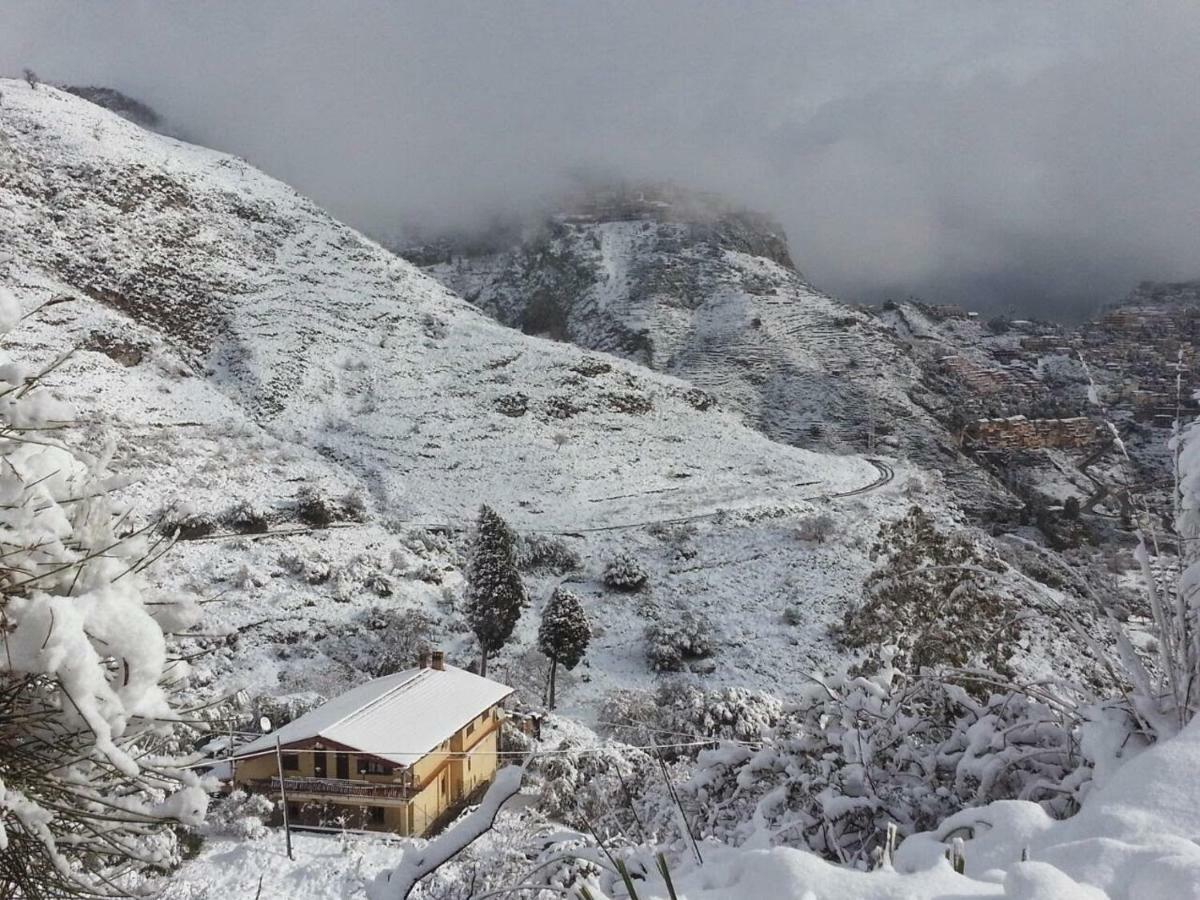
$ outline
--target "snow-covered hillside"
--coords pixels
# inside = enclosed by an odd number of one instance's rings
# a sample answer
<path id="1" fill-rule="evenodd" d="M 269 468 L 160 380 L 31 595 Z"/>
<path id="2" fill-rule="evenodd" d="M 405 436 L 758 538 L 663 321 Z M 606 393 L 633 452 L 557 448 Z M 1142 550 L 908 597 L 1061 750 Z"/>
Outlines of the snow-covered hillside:
<path id="1" fill-rule="evenodd" d="M 634 359 L 660 371 L 684 377 L 710 391 L 773 439 L 796 445 L 861 450 L 869 446 L 926 447 L 944 437 L 939 426 L 908 399 L 920 373 L 903 349 L 875 319 L 814 289 L 793 267 L 780 226 L 709 196 L 657 185 L 590 191 L 564 203 L 561 211 L 498 250 L 483 252 L 450 242 L 413 256 L 443 282 L 506 324 Z"/>
<path id="2" fill-rule="evenodd" d="M 831 656 L 824 628 L 856 597 L 876 523 L 901 512 L 916 484 L 926 505 L 951 515 L 934 478 L 914 482 L 911 467 L 806 451 L 770 441 L 686 382 L 499 326 L 421 271 L 337 222 L 291 189 L 234 158 L 150 133 L 71 94 L 6 80 L 0 118 L 0 274 L 28 310 L 59 297 L 14 336 L 18 355 L 40 362 L 79 346 L 51 382 L 85 414 L 114 423 L 115 451 L 142 520 L 177 495 L 198 512 L 216 515 L 240 500 L 286 515 L 301 485 L 316 485 L 332 497 L 363 493 L 370 522 L 294 537 L 241 537 L 184 543 L 159 568 L 159 578 L 180 588 L 221 596 L 208 608 L 210 630 L 239 629 L 244 639 L 205 661 L 215 691 L 251 684 L 257 692 L 337 688 L 382 649 L 367 640 L 347 649 L 385 610 L 423 610 L 436 619 L 432 635 L 461 656 L 470 649 L 452 603 L 459 577 L 456 551 L 422 526 L 464 527 L 482 500 L 494 504 L 521 533 L 557 533 L 583 556 L 580 586 L 604 630 L 592 652 L 590 691 L 649 683 L 640 634 L 647 620 L 703 609 L 715 622 L 725 649 L 716 658 L 712 679 L 780 688 Z M 652 589 L 635 603 L 603 593 L 596 576 L 617 549 L 634 549 L 650 571 Z M 836 539 L 824 544 L 799 539 L 796 523 L 828 509 Z M 516 679 L 536 622 L 536 604 L 505 664 Z M 555 577 L 530 576 L 539 606 Z M 803 625 L 783 625 L 784 610 L 800 606 Z"/>

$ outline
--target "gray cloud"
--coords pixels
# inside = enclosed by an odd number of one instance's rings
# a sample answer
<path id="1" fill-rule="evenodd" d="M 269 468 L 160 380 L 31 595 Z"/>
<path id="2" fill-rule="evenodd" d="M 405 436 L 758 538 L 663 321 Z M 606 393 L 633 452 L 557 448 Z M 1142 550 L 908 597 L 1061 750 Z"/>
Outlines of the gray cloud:
<path id="1" fill-rule="evenodd" d="M 293 184 L 355 225 L 379 232 L 416 218 L 432 228 L 457 226 L 536 203 L 579 168 L 667 179 L 720 191 L 776 215 L 789 231 L 795 259 L 816 284 L 852 300 L 911 293 L 991 308 L 1078 313 L 1120 296 L 1138 279 L 1200 276 L 1200 10 L 1192 0 L 1138 4 L 1081 0 L 994 3 L 696 2 L 360 2 L 56 3 L 10 0 L 0 12 L 0 72 L 32 65 L 47 80 L 109 84 L 146 100 L 200 141 L 234 152 Z"/>

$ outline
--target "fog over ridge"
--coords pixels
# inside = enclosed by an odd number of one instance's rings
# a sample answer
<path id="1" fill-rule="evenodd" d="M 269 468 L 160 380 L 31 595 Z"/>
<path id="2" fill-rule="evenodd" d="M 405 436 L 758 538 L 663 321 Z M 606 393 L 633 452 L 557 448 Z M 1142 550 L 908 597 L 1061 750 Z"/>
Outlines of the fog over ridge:
<path id="1" fill-rule="evenodd" d="M 543 204 L 580 171 L 668 181 L 719 192 L 778 218 L 787 231 L 796 263 L 817 286 L 850 300 L 870 302 L 915 293 L 936 301 L 1028 314 L 1078 316 L 1122 295 L 1138 280 L 1200 278 L 1200 50 L 1200 7 L 1190 1 L 1135 4 L 1081 0 L 968 4 L 950 2 L 650 3 L 281 2 L 176 4 L 122 0 L 99 4 L 9 1 L 0 12 L 0 71 L 13 75 L 28 65 L 53 82 L 108 84 L 144 100 L 196 140 L 243 156 L 367 231 L 387 234 L 415 220 L 427 231 L 462 227 Z"/>

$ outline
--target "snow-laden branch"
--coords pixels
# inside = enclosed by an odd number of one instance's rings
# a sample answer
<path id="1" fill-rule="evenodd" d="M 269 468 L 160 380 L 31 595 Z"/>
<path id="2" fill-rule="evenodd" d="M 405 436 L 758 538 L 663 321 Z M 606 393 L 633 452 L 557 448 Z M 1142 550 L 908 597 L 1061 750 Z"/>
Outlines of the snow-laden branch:
<path id="1" fill-rule="evenodd" d="M 451 860 L 491 829 L 502 806 L 519 792 L 525 772 L 525 766 L 510 766 L 500 770 L 479 805 L 447 831 L 435 838 L 422 848 L 406 850 L 397 866 L 393 869 L 380 873 L 367 889 L 369 900 L 406 900 L 418 882 Z"/>

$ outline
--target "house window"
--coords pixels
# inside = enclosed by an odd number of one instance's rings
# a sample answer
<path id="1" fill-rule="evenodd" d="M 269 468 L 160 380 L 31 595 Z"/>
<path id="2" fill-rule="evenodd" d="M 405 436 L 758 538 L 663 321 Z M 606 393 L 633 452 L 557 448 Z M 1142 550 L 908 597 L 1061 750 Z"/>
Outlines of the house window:
<path id="1" fill-rule="evenodd" d="M 298 771 L 300 767 L 299 762 L 299 754 L 295 753 L 283 753 L 281 756 L 282 766 L 285 771 Z"/>
<path id="2" fill-rule="evenodd" d="M 474 731 L 475 727 L 475 721 L 473 720 L 465 726 L 464 731 L 464 735 L 468 736 Z"/>

